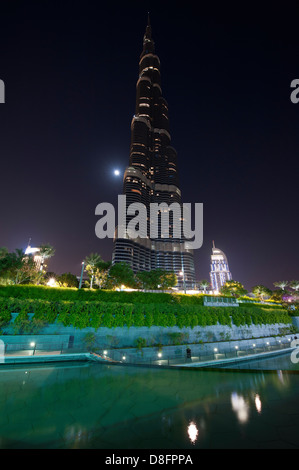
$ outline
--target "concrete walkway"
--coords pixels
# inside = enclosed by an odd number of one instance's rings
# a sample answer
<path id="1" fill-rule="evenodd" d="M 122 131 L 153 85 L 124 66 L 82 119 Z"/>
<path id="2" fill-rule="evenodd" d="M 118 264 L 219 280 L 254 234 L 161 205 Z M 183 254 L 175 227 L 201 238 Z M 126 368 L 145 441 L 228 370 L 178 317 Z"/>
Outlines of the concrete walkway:
<path id="1" fill-rule="evenodd" d="M 9 354 L 5 354 L 0 363 L 0 371 L 1 366 L 15 364 L 25 364 L 73 361 L 92 361 L 96 362 L 114 364 L 146 366 L 161 367 L 183 367 L 188 368 L 193 367 L 198 368 L 215 367 L 219 367 L 231 364 L 237 363 L 281 355 L 291 353 L 295 348 L 290 346 L 284 348 L 256 353 L 243 351 L 238 351 L 243 354 L 232 357 L 227 357 L 223 354 L 215 354 L 213 359 L 207 360 L 199 360 L 198 355 L 189 359 L 177 359 L 173 358 L 169 359 L 160 359 L 148 361 L 139 361 L 137 356 L 132 355 L 123 356 L 118 353 L 114 358 L 104 354 L 100 354 L 93 352 L 68 352 L 61 353 L 61 351 L 35 351 L 34 356 L 30 350 L 25 350 L 15 351 Z"/>
<path id="2" fill-rule="evenodd" d="M 290 355 L 295 348 L 290 348 L 274 351 L 263 352 L 255 354 L 246 355 L 233 358 L 229 358 L 217 359 L 210 361 L 198 362 L 198 361 L 182 364 L 181 363 L 180 367 L 198 367 L 202 368 L 207 367 L 212 367 L 223 366 L 227 364 L 239 363 L 242 362 L 271 357 L 289 353 Z"/>

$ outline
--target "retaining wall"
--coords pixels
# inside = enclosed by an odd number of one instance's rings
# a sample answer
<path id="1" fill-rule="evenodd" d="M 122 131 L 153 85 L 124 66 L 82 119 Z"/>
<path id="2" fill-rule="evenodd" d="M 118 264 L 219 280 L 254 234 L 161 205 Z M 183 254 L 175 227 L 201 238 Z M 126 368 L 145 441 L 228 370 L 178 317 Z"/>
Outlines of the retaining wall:
<path id="1" fill-rule="evenodd" d="M 73 336 L 72 340 L 74 347 L 81 347 L 84 343 L 84 339 L 87 333 L 95 333 L 96 337 L 96 344 L 100 347 L 112 347 L 123 348 L 136 346 L 136 340 L 141 337 L 146 339 L 148 345 L 160 344 L 165 345 L 172 344 L 171 333 L 185 333 L 184 343 L 217 342 L 227 340 L 244 340 L 254 338 L 271 337 L 282 334 L 282 329 L 291 326 L 286 324 L 260 325 L 240 326 L 231 325 L 232 327 L 222 325 L 204 326 L 206 327 L 197 326 L 193 328 L 188 327 L 184 328 L 172 327 L 133 327 L 129 328 L 125 327 L 107 328 L 105 327 L 96 329 L 92 328 L 85 328 L 80 330 L 70 326 L 66 327 L 58 323 L 54 323 L 39 330 L 38 334 L 25 336 L 33 338 L 32 341 L 37 341 L 43 335 L 46 342 L 57 342 L 57 335 L 61 336 L 63 341 L 68 341 L 69 337 Z M 4 335 L 1 339 L 6 337 L 8 341 L 7 334 L 13 339 L 13 327 L 12 322 L 7 327 L 3 329 Z M 299 327 L 299 317 L 293 317 L 293 324 Z M 22 335 L 15 335 L 15 342 L 22 342 Z"/>

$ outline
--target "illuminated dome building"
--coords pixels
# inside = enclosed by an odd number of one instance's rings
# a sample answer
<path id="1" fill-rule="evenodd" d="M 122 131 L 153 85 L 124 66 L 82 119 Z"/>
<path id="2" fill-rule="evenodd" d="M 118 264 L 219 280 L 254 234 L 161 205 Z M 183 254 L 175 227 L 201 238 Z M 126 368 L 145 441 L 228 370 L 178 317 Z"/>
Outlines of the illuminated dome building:
<path id="1" fill-rule="evenodd" d="M 223 251 L 215 247 L 214 240 L 213 245 L 211 258 L 210 273 L 210 277 L 212 288 L 212 290 L 219 292 L 221 288 L 227 281 L 232 280 L 232 276 L 229 268 L 227 258 Z"/>

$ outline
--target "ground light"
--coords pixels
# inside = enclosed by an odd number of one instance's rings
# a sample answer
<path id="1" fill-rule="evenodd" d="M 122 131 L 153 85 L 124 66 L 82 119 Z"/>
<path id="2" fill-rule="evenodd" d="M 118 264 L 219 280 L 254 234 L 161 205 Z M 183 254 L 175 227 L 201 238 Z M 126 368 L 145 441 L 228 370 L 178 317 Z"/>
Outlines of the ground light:
<path id="1" fill-rule="evenodd" d="M 47 283 L 48 286 L 53 287 L 57 286 L 57 284 L 55 278 L 50 278 L 48 282 Z"/>

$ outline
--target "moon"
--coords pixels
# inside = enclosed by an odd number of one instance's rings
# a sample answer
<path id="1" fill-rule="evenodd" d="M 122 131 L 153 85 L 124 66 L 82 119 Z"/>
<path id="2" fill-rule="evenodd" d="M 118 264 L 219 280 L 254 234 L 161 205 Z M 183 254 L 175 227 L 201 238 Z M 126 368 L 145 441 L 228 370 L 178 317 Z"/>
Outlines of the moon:
<path id="1" fill-rule="evenodd" d="M 117 169 L 114 170 L 114 175 L 117 176 L 121 175 L 120 174 L 120 171 Z"/>

